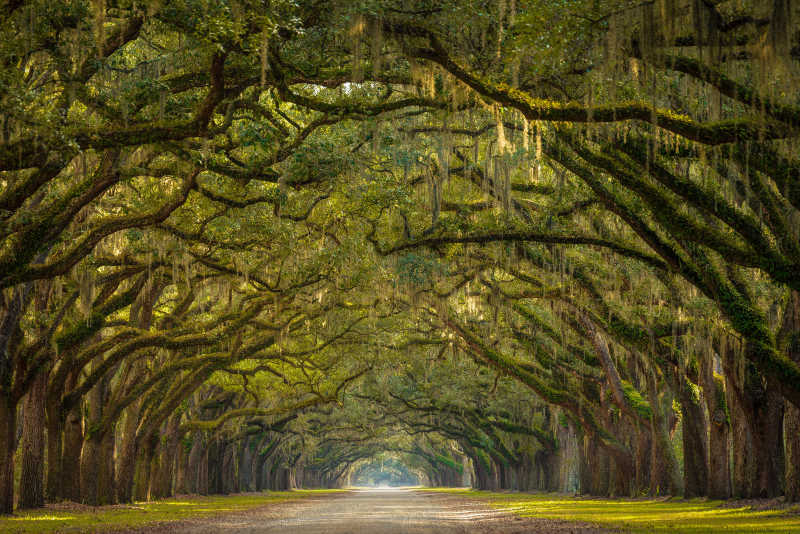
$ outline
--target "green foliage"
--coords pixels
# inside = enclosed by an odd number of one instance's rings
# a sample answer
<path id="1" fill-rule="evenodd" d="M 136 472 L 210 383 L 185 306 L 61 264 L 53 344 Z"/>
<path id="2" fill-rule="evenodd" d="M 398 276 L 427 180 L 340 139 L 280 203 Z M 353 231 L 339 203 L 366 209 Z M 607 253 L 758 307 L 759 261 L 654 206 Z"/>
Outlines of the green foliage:
<path id="1" fill-rule="evenodd" d="M 652 410 L 648 402 L 643 399 L 641 395 L 633 385 L 626 381 L 623 381 L 623 391 L 626 399 L 633 410 L 646 420 L 650 420 L 652 417 Z"/>
<path id="2" fill-rule="evenodd" d="M 397 263 L 398 280 L 402 283 L 420 287 L 428 286 L 434 279 L 438 275 L 442 274 L 444 267 L 435 257 L 416 253 L 408 253 L 398 258 Z"/>

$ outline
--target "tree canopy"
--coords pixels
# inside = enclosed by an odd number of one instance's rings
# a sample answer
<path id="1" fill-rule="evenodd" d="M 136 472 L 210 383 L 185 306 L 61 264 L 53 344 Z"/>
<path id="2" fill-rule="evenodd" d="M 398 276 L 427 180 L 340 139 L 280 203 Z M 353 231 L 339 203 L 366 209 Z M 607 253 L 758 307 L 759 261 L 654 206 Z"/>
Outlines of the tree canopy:
<path id="1" fill-rule="evenodd" d="M 93 504 L 155 498 L 178 492 L 218 492 L 391 480 L 445 485 L 574 491 L 601 495 L 778 496 L 800 500 L 800 137 L 798 6 L 787 0 L 464 0 L 430 1 L 208 0 L 3 0 L 0 11 L 0 513 L 64 498 Z"/>

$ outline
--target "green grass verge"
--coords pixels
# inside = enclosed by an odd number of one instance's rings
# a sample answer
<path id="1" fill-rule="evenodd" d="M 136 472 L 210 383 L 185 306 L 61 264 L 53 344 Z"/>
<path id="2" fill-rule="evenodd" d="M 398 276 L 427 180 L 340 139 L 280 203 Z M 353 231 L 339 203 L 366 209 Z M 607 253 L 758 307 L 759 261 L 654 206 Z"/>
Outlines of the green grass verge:
<path id="1" fill-rule="evenodd" d="M 9 534 L 48 533 L 67 533 L 98 532 L 139 527 L 160 522 L 177 521 L 237 512 L 259 507 L 272 503 L 297 499 L 319 494 L 336 492 L 341 490 L 297 490 L 293 491 L 223 496 L 196 496 L 137 503 L 128 506 L 120 505 L 91 508 L 78 505 L 55 506 L 42 509 L 19 511 L 10 516 L 0 516 L 0 532 Z"/>
<path id="2" fill-rule="evenodd" d="M 576 498 L 550 493 L 502 493 L 457 489 L 438 490 L 484 500 L 493 507 L 508 510 L 519 516 L 580 521 L 634 533 L 681 533 L 685 534 L 748 533 L 800 533 L 800 512 L 796 509 L 789 511 L 755 511 L 748 507 L 720 507 L 721 501 L 691 500 L 660 500 Z"/>

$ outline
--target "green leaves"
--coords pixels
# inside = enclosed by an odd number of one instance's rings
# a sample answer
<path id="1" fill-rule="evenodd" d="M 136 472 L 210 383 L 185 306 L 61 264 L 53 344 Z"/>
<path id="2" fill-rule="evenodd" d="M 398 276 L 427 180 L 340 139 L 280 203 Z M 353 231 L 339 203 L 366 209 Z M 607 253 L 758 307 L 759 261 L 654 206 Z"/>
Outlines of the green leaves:
<path id="1" fill-rule="evenodd" d="M 397 260 L 397 265 L 398 281 L 403 284 L 407 284 L 411 286 L 426 287 L 430 285 L 436 277 L 444 272 L 444 267 L 435 257 L 412 252 L 400 256 Z"/>

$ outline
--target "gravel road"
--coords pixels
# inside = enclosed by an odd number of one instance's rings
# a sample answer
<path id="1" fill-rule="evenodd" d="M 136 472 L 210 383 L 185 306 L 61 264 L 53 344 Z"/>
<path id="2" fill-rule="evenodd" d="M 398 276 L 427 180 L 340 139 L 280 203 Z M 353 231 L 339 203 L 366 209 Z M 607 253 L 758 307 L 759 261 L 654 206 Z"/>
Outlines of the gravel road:
<path id="1" fill-rule="evenodd" d="M 402 489 L 374 490 L 370 489 L 308 498 L 292 502 L 273 504 L 261 508 L 222 517 L 201 519 L 135 531 L 140 532 L 172 534 L 206 534 L 222 532 L 237 534 L 279 533 L 284 534 L 458 534 L 464 533 L 511 534 L 596 534 L 610 532 L 584 524 L 541 519 L 520 519 L 506 512 L 494 510 L 484 504 L 457 496 Z"/>

